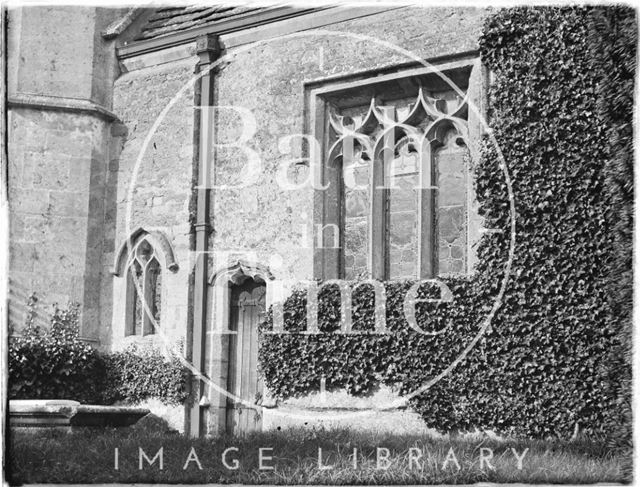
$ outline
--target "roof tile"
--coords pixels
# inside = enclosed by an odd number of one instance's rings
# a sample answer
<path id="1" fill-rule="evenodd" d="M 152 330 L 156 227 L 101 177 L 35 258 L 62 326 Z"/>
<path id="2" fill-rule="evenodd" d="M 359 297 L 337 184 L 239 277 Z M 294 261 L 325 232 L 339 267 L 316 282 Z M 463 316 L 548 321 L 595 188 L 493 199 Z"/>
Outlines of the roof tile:
<path id="1" fill-rule="evenodd" d="M 140 33 L 134 40 L 144 40 L 156 38 L 192 28 L 208 25 L 263 9 L 257 8 L 221 5 L 212 7 L 195 6 L 179 7 L 165 7 L 156 9 L 143 26 Z"/>

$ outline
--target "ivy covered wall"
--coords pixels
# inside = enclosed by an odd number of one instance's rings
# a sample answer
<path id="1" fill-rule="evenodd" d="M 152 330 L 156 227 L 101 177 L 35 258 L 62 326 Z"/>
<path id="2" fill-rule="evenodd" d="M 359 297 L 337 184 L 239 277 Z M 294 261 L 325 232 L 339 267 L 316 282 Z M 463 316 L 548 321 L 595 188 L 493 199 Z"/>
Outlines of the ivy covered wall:
<path id="1" fill-rule="evenodd" d="M 632 357 L 633 267 L 634 194 L 633 119 L 637 47 L 637 19 L 634 11 L 626 6 L 592 9 L 590 17 L 590 42 L 593 53 L 591 68 L 602 76 L 599 85 L 599 116 L 607 128 L 611 149 L 605 163 L 605 182 L 608 198 L 608 219 L 613 222 L 613 255 L 606 284 L 609 291 L 611 320 L 616 328 L 616 340 L 610 351 L 610 393 L 616 400 L 616 405 L 621 414 L 608 426 L 616 444 L 630 446 L 632 433 L 631 425 Z"/>
<path id="2" fill-rule="evenodd" d="M 576 429 L 596 434 L 620 422 L 621 393 L 629 376 L 613 371 L 612 354 L 619 357 L 630 306 L 629 240 L 632 222 L 632 191 L 631 120 L 632 80 L 635 66 L 606 19 L 611 20 L 610 8 L 543 8 L 501 9 L 487 19 L 480 42 L 481 58 L 493 73 L 488 116 L 512 182 L 516 237 L 508 287 L 490 327 L 462 362 L 410 403 L 430 427 L 445 431 L 479 428 L 538 437 L 571 436 Z M 267 386 L 281 398 L 317 391 L 323 378 L 327 388 L 345 388 L 353 394 L 368 394 L 380 383 L 396 387 L 402 395 L 412 392 L 446 370 L 477 334 L 499 290 L 509 256 L 512 218 L 507 185 L 494 144 L 488 140 L 476 168 L 476 191 L 486 228 L 499 230 L 485 234 L 478 249 L 479 261 L 472 279 L 446 279 L 453 294 L 452 303 L 420 303 L 416 308 L 417 325 L 428 331 L 445 330 L 436 335 L 418 333 L 407 321 L 402 304 L 412 282 L 385 282 L 387 334 L 347 335 L 338 333 L 341 319 L 338 288 L 328 286 L 319 293 L 320 334 L 262 334 L 259 360 Z M 354 290 L 354 330 L 373 331 L 375 305 L 372 287 L 363 285 Z M 307 297 L 304 290 L 294 292 L 284 305 L 285 331 L 301 331 L 306 325 Z M 624 8 L 617 13 L 635 40 L 634 11 Z M 423 285 L 418 296 L 436 296 L 436 288 Z M 273 309 L 262 326 L 263 332 L 273 330 Z M 593 41 L 593 23 L 601 16 L 599 23 L 598 43 Z M 624 276 L 622 295 L 614 290 L 619 280 L 613 275 Z M 628 364 L 621 358 L 614 367 L 628 371 Z M 614 312 L 618 305 L 627 313 Z"/>

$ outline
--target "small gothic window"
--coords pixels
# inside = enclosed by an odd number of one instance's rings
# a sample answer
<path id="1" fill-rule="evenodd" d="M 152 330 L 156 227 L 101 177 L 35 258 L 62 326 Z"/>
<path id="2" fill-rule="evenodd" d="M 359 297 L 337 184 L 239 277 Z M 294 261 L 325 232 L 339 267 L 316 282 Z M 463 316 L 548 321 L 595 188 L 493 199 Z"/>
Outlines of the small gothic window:
<path id="1" fill-rule="evenodd" d="M 133 246 L 126 268 L 126 280 L 127 284 L 126 299 L 126 318 L 125 335 L 143 336 L 154 334 L 160 322 L 162 277 L 160 261 L 151 242 L 145 237 Z"/>

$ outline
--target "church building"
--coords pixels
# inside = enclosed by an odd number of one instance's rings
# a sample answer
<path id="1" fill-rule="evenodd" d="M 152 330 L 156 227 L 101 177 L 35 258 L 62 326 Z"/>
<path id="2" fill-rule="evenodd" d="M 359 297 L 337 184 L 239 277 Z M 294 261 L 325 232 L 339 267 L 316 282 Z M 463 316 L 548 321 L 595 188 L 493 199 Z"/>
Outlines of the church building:
<path id="1" fill-rule="evenodd" d="M 133 345 L 182 353 L 194 370 L 192 397 L 184 409 L 184 428 L 194 436 L 224 432 L 237 433 L 279 426 L 286 418 L 282 411 L 303 411 L 319 405 L 318 396 L 271 404 L 260 377 L 258 362 L 258 326 L 270 304 L 284 298 L 292 282 L 320 279 L 409 279 L 472 274 L 482 227 L 474 194 L 473 168 L 486 127 L 489 74 L 479 60 L 478 41 L 487 10 L 476 8 L 425 8 L 399 5 L 302 7 L 203 6 L 150 8 L 24 7 L 8 9 L 8 129 L 10 229 L 10 323 L 23 324 L 27 298 L 36 292 L 43 310 L 50 303 L 79 302 L 81 307 L 81 338 L 103 350 L 121 350 Z M 327 412 L 367 410 L 376 400 L 346 398 L 334 392 L 327 399 Z M 422 423 L 407 410 L 377 412 L 380 421 L 401 431 Z M 261 411 L 230 400 L 224 391 L 264 406 Z"/>

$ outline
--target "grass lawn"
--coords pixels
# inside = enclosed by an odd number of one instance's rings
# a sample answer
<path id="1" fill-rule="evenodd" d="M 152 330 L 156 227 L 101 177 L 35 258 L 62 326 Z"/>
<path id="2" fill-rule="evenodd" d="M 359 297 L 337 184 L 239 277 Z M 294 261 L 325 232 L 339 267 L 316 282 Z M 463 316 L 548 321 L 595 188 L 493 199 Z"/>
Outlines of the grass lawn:
<path id="1" fill-rule="evenodd" d="M 294 484 L 453 484 L 481 482 L 518 483 L 572 483 L 625 482 L 623 472 L 630 459 L 614 455 L 603 446 L 583 441 L 569 443 L 521 440 L 506 441 L 471 439 L 435 439 L 417 435 L 369 434 L 344 430 L 285 430 L 254 434 L 244 438 L 192 439 L 147 424 L 130 428 L 101 430 L 89 429 L 72 432 L 41 431 L 34 433 L 12 433 L 9 439 L 7 456 L 8 478 L 11 483 L 124 483 L 128 482 Z M 322 457 L 319 465 L 319 448 Z M 354 465 L 354 448 L 357 453 Z"/>

